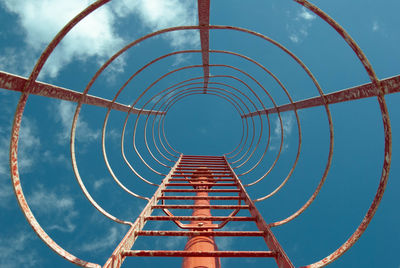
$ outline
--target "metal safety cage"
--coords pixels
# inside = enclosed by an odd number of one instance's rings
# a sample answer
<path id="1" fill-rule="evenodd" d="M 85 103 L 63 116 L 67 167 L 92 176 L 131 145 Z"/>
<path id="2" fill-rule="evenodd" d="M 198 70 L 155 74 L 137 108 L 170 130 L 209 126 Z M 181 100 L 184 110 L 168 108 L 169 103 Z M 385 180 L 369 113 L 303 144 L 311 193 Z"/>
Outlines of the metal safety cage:
<path id="1" fill-rule="evenodd" d="M 21 96 L 15 113 L 10 144 L 10 166 L 12 182 L 18 202 L 27 220 L 39 237 L 53 250 L 68 261 L 83 267 L 120 267 L 126 258 L 135 256 L 158 257 L 183 257 L 183 267 L 193 267 L 197 265 L 204 267 L 220 267 L 220 257 L 256 257 L 273 258 L 278 267 L 295 267 L 272 232 L 273 228 L 288 223 L 304 212 L 316 198 L 326 179 L 332 163 L 334 127 L 329 105 L 366 98 L 375 98 L 379 105 L 384 129 L 384 152 L 381 176 L 377 192 L 363 220 L 347 241 L 332 253 L 322 259 L 303 267 L 321 267 L 333 262 L 353 246 L 363 233 L 377 210 L 387 183 L 391 159 L 391 129 L 385 96 L 400 91 L 400 76 L 383 79 L 379 79 L 367 58 L 357 44 L 339 24 L 319 8 L 305 0 L 293 0 L 331 26 L 355 53 L 370 78 L 370 83 L 326 94 L 311 71 L 300 58 L 283 45 L 267 36 L 248 29 L 232 26 L 210 25 L 210 0 L 198 0 L 198 25 L 166 28 L 146 35 L 128 44 L 111 57 L 101 66 L 90 80 L 83 92 L 76 91 L 36 81 L 46 61 L 67 34 L 81 21 L 110 0 L 98 0 L 74 17 L 54 38 L 41 55 L 28 78 L 0 71 L 0 88 L 20 92 Z M 71 130 L 70 146 L 72 165 L 77 182 L 88 200 L 101 214 L 115 222 L 129 226 L 129 230 L 104 265 L 97 264 L 79 259 L 58 245 L 44 230 L 34 216 L 23 193 L 18 166 L 18 149 L 22 117 L 30 95 L 36 95 L 77 103 Z M 219 98 L 231 104 L 238 113 L 242 126 L 241 140 L 232 151 L 220 156 L 188 155 L 177 150 L 168 142 L 165 127 L 165 120 L 171 108 L 183 98 L 204 94 Z M 329 152 L 322 176 L 316 188 L 306 202 L 293 214 L 279 221 L 267 223 L 255 204 L 269 198 L 281 190 L 292 176 L 300 157 L 302 134 L 298 110 L 318 106 L 323 107 L 329 125 Z M 85 105 L 93 105 L 107 109 L 102 128 L 102 149 L 104 161 L 111 176 L 119 186 L 133 197 L 145 200 L 147 204 L 140 215 L 133 222 L 117 218 L 98 204 L 87 189 L 80 174 L 76 157 L 76 130 L 81 109 Z M 210 31 L 218 32 L 225 31 L 239 32 L 261 40 L 275 47 L 294 60 L 318 90 L 318 96 L 304 100 L 294 101 L 287 88 L 274 73 L 261 63 L 243 54 L 231 51 L 215 50 L 210 47 Z M 156 58 L 144 65 L 129 77 L 111 100 L 88 94 L 90 89 L 106 68 L 131 48 L 159 35 L 186 30 L 197 31 L 200 36 L 200 49 L 174 51 Z M 124 185 L 114 172 L 105 147 L 107 126 L 111 111 L 120 111 L 126 113 L 121 140 L 121 154 L 125 163 L 136 177 L 157 189 L 152 197 L 143 196 Z M 286 112 L 293 112 L 296 118 L 298 137 L 296 155 L 288 173 L 274 191 L 252 199 L 245 189 L 264 180 L 276 166 L 283 150 L 285 137 L 282 116 Z M 186 54 L 201 55 L 202 63 L 177 68 L 163 74 L 149 84 L 129 106 L 116 101 L 133 79 L 166 58 Z M 288 104 L 280 105 L 262 83 L 249 72 L 228 64 L 214 64 L 209 60 L 212 54 L 233 57 L 256 66 L 276 83 L 288 100 Z M 132 250 L 135 241 L 141 236 L 184 236 L 189 238 L 183 250 Z M 266 251 L 220 251 L 214 237 L 259 237 L 265 241 Z M 252 175 L 265 163 L 271 140 L 271 118 L 273 114 L 277 115 L 281 131 L 278 153 L 267 169 L 263 170 L 261 176 Z M 142 165 L 155 176 L 146 176 L 125 154 L 125 134 L 132 117 L 134 122 L 133 129 L 133 150 Z M 158 90 L 160 83 L 176 73 L 193 72 L 200 69 L 204 75 L 188 76 L 177 83 Z M 144 230 L 145 224 L 150 221 L 170 221 L 182 230 Z M 224 226 L 236 221 L 256 223 L 253 229 L 237 231 L 225 231 Z M 210 69 L 227 70 L 225 75 L 211 74 Z M 253 178 L 250 183 L 242 183 L 241 176 Z M 166 216 L 154 216 L 153 211 L 162 211 Z M 225 216 L 212 216 L 213 210 L 217 210 Z M 185 215 L 174 216 L 175 211 L 185 211 Z M 156 177 L 163 177 L 161 183 L 156 182 Z M 149 97 L 147 92 L 158 91 Z M 255 90 L 251 85 L 256 85 L 260 90 Z"/>

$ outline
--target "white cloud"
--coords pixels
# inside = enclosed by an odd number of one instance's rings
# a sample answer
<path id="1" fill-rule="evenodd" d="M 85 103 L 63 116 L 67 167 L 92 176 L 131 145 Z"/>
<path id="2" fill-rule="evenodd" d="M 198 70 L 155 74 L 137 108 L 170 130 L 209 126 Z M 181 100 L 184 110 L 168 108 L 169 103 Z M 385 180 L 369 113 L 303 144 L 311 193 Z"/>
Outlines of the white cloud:
<path id="1" fill-rule="evenodd" d="M 288 139 L 292 133 L 293 127 L 295 122 L 294 117 L 291 113 L 282 113 L 281 116 L 282 120 L 283 132 L 284 139 L 283 150 L 288 149 L 289 145 Z M 271 145 L 270 150 L 278 150 L 281 137 L 281 128 L 280 121 L 278 117 L 277 116 L 274 122 L 274 126 L 273 135 L 271 135 Z"/>
<path id="2" fill-rule="evenodd" d="M 84 61 L 93 57 L 102 63 L 128 42 L 123 39 L 118 31 L 119 19 L 133 15 L 138 16 L 143 24 L 133 28 L 138 29 L 142 26 L 153 31 L 168 27 L 180 25 L 196 25 L 196 8 L 194 3 L 181 0 L 119 0 L 100 8 L 77 24 L 54 51 L 46 63 L 40 76 L 56 77 L 61 69 L 74 60 Z M 23 73 L 27 71 L 25 66 L 33 66 L 34 59 L 54 37 L 59 30 L 72 18 L 94 1 L 84 0 L 55 1 L 51 0 L 0 0 L 9 12 L 16 14 L 25 36 L 26 47 L 12 54 L 18 55 L 17 59 L 13 56 L 11 64 L 6 64 L 7 70 L 23 69 Z M 198 33 L 194 31 L 178 31 L 164 35 L 173 47 L 181 47 L 185 45 L 193 45 L 198 43 Z M 109 68 L 115 72 L 123 71 L 125 64 L 124 59 L 120 59 Z M 27 59 L 33 63 L 28 64 Z M 26 55 L 28 50 L 30 56 Z M 14 65 L 19 65 L 17 69 Z"/>
<path id="3" fill-rule="evenodd" d="M 62 127 L 62 131 L 58 134 L 61 143 L 70 138 L 70 133 L 74 114 L 76 108 L 76 104 L 71 102 L 65 101 L 61 101 L 55 106 L 56 112 L 56 121 L 61 123 Z M 76 128 L 76 140 L 83 142 L 88 142 L 93 141 L 99 139 L 100 135 L 100 130 L 94 130 L 90 128 L 88 123 L 85 121 L 84 117 L 80 114 Z"/>
<path id="4" fill-rule="evenodd" d="M 299 38 L 298 35 L 294 34 L 290 34 L 289 37 L 292 42 L 297 43 L 301 40 Z"/>
<path id="5" fill-rule="evenodd" d="M 310 12 L 304 7 L 302 7 L 302 10 L 298 13 L 297 17 L 305 20 L 314 20 L 316 17 L 316 15 Z"/>
<path id="6" fill-rule="evenodd" d="M 32 168 L 37 160 L 38 151 L 40 150 L 40 139 L 36 135 L 36 126 L 26 115 L 23 120 L 20 133 L 18 159 L 19 171 L 22 174 L 27 173 L 32 170 Z M 11 122 L 6 122 L 0 128 L 0 205 L 6 206 L 9 199 L 13 194 L 11 183 L 9 168 L 9 149 L 11 126 Z"/>
<path id="7" fill-rule="evenodd" d="M 120 226 L 116 227 L 112 227 L 106 236 L 102 238 L 98 239 L 94 242 L 89 242 L 82 245 L 80 249 L 83 251 L 104 251 L 111 247 L 116 247 L 126 233 L 126 226 Z"/>
<path id="8" fill-rule="evenodd" d="M 89 57 L 95 56 L 102 60 L 112 55 L 116 49 L 120 47 L 123 41 L 115 32 L 114 26 L 115 22 L 115 15 L 107 8 L 101 8 L 91 15 L 87 17 L 73 29 L 56 49 L 49 59 L 45 66 L 43 75 L 52 77 L 56 77 L 61 68 L 75 59 L 85 60 Z M 27 47 L 35 52 L 41 52 L 44 48 L 55 35 L 67 22 L 91 3 L 93 1 L 85 0 L 54 1 L 50 0 L 32 1 L 20 0 L 1 0 L 9 11 L 18 15 L 19 22 L 25 33 L 25 40 Z"/>
<path id="9" fill-rule="evenodd" d="M 23 118 L 21 128 L 19 142 L 19 153 L 18 151 L 19 162 L 18 162 L 20 173 L 25 173 L 30 171 L 36 160 L 36 155 L 37 157 L 40 147 L 40 140 L 37 136 L 36 125 L 33 121 L 26 117 Z"/>
<path id="10" fill-rule="evenodd" d="M 48 215 L 47 221 L 46 228 L 50 230 L 58 230 L 62 232 L 73 232 L 76 226 L 73 222 L 74 218 L 78 217 L 78 212 L 75 211 L 75 207 L 74 200 L 64 194 L 64 195 L 55 194 L 54 191 L 45 190 L 42 185 L 31 194 L 27 198 L 30 205 L 40 213 Z"/>
<path id="11" fill-rule="evenodd" d="M 36 156 L 40 147 L 40 140 L 37 136 L 35 123 L 25 116 L 22 121 L 20 132 L 19 142 L 18 161 L 19 169 L 20 173 L 24 173 L 29 172 L 36 160 Z M 11 123 L 8 125 L 3 125 L 0 129 L 0 175 L 9 175 L 9 148 L 11 127 Z"/>
<path id="12" fill-rule="evenodd" d="M 374 21 L 372 27 L 372 31 L 375 32 L 379 30 L 380 28 L 380 27 L 377 21 Z"/>
<path id="13" fill-rule="evenodd" d="M 291 134 L 294 123 L 294 119 L 292 114 L 283 113 L 285 114 L 281 114 L 283 130 L 284 137 L 286 137 L 290 135 Z M 274 135 L 279 136 L 281 135 L 281 127 L 279 118 L 277 117 L 275 121 Z"/>
<path id="14" fill-rule="evenodd" d="M 315 15 L 306 9 L 307 8 L 302 7 L 296 14 L 295 16 L 292 16 L 291 12 L 287 12 L 287 14 L 291 19 L 287 25 L 286 26 L 287 29 L 289 33 L 289 38 L 292 42 L 297 43 L 299 43 L 303 41 L 308 35 L 309 28 L 312 26 L 312 22 L 316 17 L 316 15 Z"/>
<path id="15" fill-rule="evenodd" d="M 103 179 L 96 180 L 93 185 L 95 190 L 99 190 L 104 184 L 108 182 L 107 180 L 103 178 Z"/>
<path id="16" fill-rule="evenodd" d="M 34 249 L 30 248 L 29 251 L 26 250 L 28 242 L 33 239 L 33 235 L 29 232 L 21 232 L 17 234 L 13 233 L 12 237 L 0 237 L 0 266 L 4 268 L 32 267 L 38 267 L 40 262 L 40 257 Z"/>
<path id="17" fill-rule="evenodd" d="M 119 16 L 124 17 L 133 14 L 138 15 L 146 28 L 154 31 L 173 26 L 193 25 L 197 25 L 197 8 L 194 1 L 172 0 L 122 0 L 120 1 L 115 1 L 114 9 Z M 197 31 L 176 31 L 166 35 L 173 47 L 180 48 L 186 45 L 199 45 L 199 35 Z"/>

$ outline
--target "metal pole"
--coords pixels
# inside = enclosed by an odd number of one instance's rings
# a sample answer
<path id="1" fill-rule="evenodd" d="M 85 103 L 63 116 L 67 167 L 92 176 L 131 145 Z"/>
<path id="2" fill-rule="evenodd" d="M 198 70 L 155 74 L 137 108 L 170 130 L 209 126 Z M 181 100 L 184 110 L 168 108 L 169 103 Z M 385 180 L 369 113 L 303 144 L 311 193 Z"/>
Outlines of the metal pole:
<path id="1" fill-rule="evenodd" d="M 197 235 L 189 237 L 185 247 L 185 251 L 193 251 L 197 252 L 212 251 L 218 251 L 218 249 L 213 236 L 205 236 Z M 192 174 L 192 179 L 196 181 L 190 183 L 196 183 L 196 186 L 192 186 L 198 190 L 205 190 L 203 191 L 196 192 L 196 197 L 208 197 L 208 193 L 207 190 L 211 188 L 209 180 L 212 179 L 211 174 L 207 168 L 199 168 Z M 220 259 L 217 257 L 184 257 L 183 260 L 182 268 L 220 268 Z M 211 216 L 211 212 L 209 208 L 194 208 L 191 216 L 198 216 L 207 217 Z M 199 220 L 190 221 L 192 225 L 200 227 L 207 227 L 207 225 L 211 225 L 213 221 Z M 209 206 L 211 201 L 207 200 L 197 199 L 193 202 L 195 206 Z M 202 229 L 205 231 L 213 231 L 213 229 Z M 205 186 L 198 185 L 200 184 L 205 184 Z M 196 228 L 191 230 L 196 231 Z"/>

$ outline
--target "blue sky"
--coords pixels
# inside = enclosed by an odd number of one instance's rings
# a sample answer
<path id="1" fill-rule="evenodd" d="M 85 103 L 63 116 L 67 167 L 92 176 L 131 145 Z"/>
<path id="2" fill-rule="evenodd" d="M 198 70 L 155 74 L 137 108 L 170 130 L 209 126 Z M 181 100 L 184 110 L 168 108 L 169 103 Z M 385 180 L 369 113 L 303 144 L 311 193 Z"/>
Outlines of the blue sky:
<path id="1" fill-rule="evenodd" d="M 128 229 L 111 221 L 97 212 L 85 198 L 76 182 L 70 162 L 69 135 L 75 105 L 67 102 L 30 95 L 23 118 L 19 154 L 22 186 L 32 210 L 40 224 L 57 243 L 81 259 L 103 264 Z M 378 104 L 375 98 L 330 105 L 335 132 L 333 161 L 327 180 L 315 202 L 296 220 L 272 230 L 296 266 L 310 264 L 328 255 L 347 240 L 362 220 L 376 192 L 383 161 L 383 131 Z M 115 0 L 86 19 L 70 32 L 46 63 L 39 80 L 82 92 L 98 68 L 114 53 L 133 40 L 156 30 L 172 26 L 197 24 L 197 1 L 161 0 L 143 1 Z M 326 93 L 369 82 L 367 74 L 351 49 L 327 24 L 292 1 L 234 1 L 211 1 L 210 24 L 239 26 L 264 34 L 278 41 L 296 54 L 309 67 Z M 0 70 L 28 77 L 41 52 L 64 24 L 92 1 L 50 1 L 0 0 Z M 0 90 L 0 267 L 74 267 L 43 244 L 29 226 L 18 206 L 12 190 L 8 167 L 8 145 L 12 120 L 19 94 Z M 242 129 L 240 118 L 230 103 L 213 95 L 195 95 L 182 100 L 171 108 L 165 121 L 167 138 L 172 146 L 183 153 L 220 155 L 232 150 L 239 141 Z M 375 1 L 312 1 L 343 26 L 365 52 L 380 79 L 400 74 L 399 2 L 395 0 Z M 392 126 L 393 143 L 392 166 L 387 189 L 376 215 L 359 242 L 330 267 L 400 267 L 396 256 L 400 249 L 398 223 L 400 159 L 399 146 L 400 119 L 399 94 L 386 95 Z M 324 108 L 318 107 L 299 111 L 303 140 L 299 162 L 288 184 L 276 196 L 256 204 L 268 223 L 285 218 L 297 210 L 310 196 L 321 178 L 327 160 L 329 140 L 328 123 Z M 108 172 L 101 153 L 101 129 L 106 112 L 104 108 L 83 106 L 77 130 L 77 159 L 80 172 L 89 191 L 101 206 L 120 219 L 134 220 L 144 206 L 146 201 L 133 198 L 117 186 Z M 295 100 L 316 96 L 317 91 L 301 68 L 278 49 L 258 38 L 233 31 L 215 30 L 210 32 L 210 48 L 241 53 L 263 64 L 278 76 Z M 95 83 L 89 94 L 111 99 L 126 80 L 146 63 L 164 54 L 183 49 L 200 49 L 197 31 L 180 31 L 150 39 L 131 49 L 108 68 Z M 112 167 L 118 177 L 128 188 L 141 195 L 151 196 L 155 188 L 140 181 L 125 164 L 120 153 L 120 135 L 126 115 L 113 110 L 110 115 L 106 138 L 107 153 Z M 296 155 L 298 136 L 296 121 L 293 112 L 282 114 L 284 125 L 284 150 L 274 169 L 264 181 L 247 189 L 254 199 L 264 195 L 277 187 L 290 170 Z M 185 54 L 160 61 L 134 78 L 117 100 L 125 104 L 132 104 L 142 90 L 163 74 L 183 66 L 201 64 L 201 54 Z M 233 56 L 214 53 L 210 55 L 210 63 L 232 65 L 249 73 L 264 85 L 278 104 L 286 104 L 288 100 L 276 83 L 255 65 Z M 245 183 L 251 182 L 265 173 L 277 155 L 280 139 L 280 128 L 275 114 L 270 117 L 271 144 L 265 158 L 257 169 L 242 178 Z M 125 147 L 126 156 L 142 176 L 157 183 L 163 177 L 153 173 L 142 164 L 132 148 L 132 135 L 136 117 L 129 116 Z M 202 75 L 202 69 L 194 68 L 171 75 L 152 88 L 137 105 L 143 105 L 152 95 L 177 82 Z M 211 75 L 236 76 L 246 81 L 261 97 L 266 107 L 272 107 L 271 101 L 253 81 L 234 70 L 222 67 L 210 67 Z M 182 249 L 185 239 L 172 240 L 163 238 L 158 240 L 140 239 L 134 249 L 158 248 Z M 127 261 L 126 266 L 151 267 L 161 264 L 168 267 L 180 267 L 180 259 L 135 258 Z M 239 242 L 229 239 L 217 239 L 220 249 L 264 249 L 263 241 Z M 273 261 L 261 259 L 247 260 L 225 259 L 222 264 L 230 266 L 273 267 Z M 262 143 L 249 163 L 238 169 L 238 173 L 245 172 L 255 163 L 265 148 L 268 130 L 264 119 Z M 239 81 L 224 77 L 211 80 L 241 88 L 252 101 L 256 99 Z M 138 123 L 137 149 L 149 160 L 143 144 L 144 119 Z M 171 224 L 157 225 L 151 223 L 146 228 L 172 229 Z M 152 161 L 148 162 L 162 174 L 169 170 Z M 232 224 L 228 230 L 242 230 L 252 226 Z M 256 133 L 260 130 L 259 119 L 255 117 Z M 256 110 L 248 103 L 250 111 Z"/>

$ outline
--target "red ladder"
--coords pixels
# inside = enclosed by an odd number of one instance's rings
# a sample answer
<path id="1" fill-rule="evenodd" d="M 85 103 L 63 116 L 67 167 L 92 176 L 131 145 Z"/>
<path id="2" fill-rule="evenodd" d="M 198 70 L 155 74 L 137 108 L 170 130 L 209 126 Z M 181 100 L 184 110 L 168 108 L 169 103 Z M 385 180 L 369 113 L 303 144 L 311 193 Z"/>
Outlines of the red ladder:
<path id="1" fill-rule="evenodd" d="M 278 267 L 294 267 L 247 193 L 243 185 L 229 164 L 224 156 L 208 156 L 182 155 L 176 163 L 157 190 L 149 202 L 106 263 L 103 267 L 120 267 L 125 258 L 129 256 L 168 257 L 211 257 L 215 258 L 224 257 L 271 257 L 275 259 Z M 194 237 L 199 236 L 212 238 L 217 236 L 246 237 L 263 237 L 270 251 L 221 251 L 217 250 L 209 251 L 173 250 L 130 250 L 138 236 L 181 236 Z M 232 211 L 226 216 L 174 216 L 168 209 L 199 210 L 209 210 L 213 209 Z M 220 231 L 223 227 L 231 221 L 254 221 L 259 231 Z M 172 221 L 184 231 L 154 230 L 142 230 L 147 221 Z M 226 204 L 210 205 L 209 200 L 238 200 L 238 205 Z M 155 209 L 162 209 L 167 216 L 150 216 Z M 251 215 L 247 217 L 236 216 L 242 210 L 248 210 Z M 208 196 L 208 193 L 232 193 L 236 195 Z M 165 193 L 192 193 L 197 194 L 192 196 L 184 195 L 165 195 Z M 181 200 L 182 204 L 165 204 L 169 200 Z M 207 200 L 206 205 L 198 205 L 192 203 L 201 200 Z M 191 221 L 191 224 L 184 224 L 180 221 Z"/>

